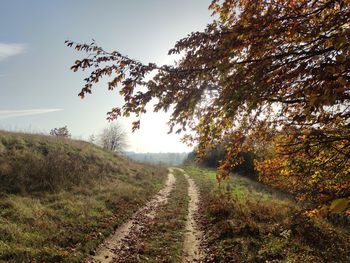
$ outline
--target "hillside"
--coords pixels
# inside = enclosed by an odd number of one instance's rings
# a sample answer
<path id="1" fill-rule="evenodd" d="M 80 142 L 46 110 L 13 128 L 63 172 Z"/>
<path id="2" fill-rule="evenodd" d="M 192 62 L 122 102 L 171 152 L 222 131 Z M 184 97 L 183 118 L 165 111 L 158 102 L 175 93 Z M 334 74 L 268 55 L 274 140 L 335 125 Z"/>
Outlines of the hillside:
<path id="1" fill-rule="evenodd" d="M 31 261 L 46 262 L 78 262 L 92 251 L 107 236 L 151 197 L 157 192 L 164 182 L 166 170 L 158 167 L 142 165 L 105 151 L 94 145 L 84 142 L 45 136 L 5 132 L 0 131 L 0 262 L 27 262 Z"/>

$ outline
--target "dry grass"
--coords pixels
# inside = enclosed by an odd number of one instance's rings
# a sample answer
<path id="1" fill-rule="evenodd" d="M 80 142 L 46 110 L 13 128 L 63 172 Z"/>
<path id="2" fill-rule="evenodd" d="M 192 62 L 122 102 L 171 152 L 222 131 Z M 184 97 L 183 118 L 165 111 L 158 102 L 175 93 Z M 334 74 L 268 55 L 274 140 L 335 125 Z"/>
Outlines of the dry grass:
<path id="1" fill-rule="evenodd" d="M 202 195 L 202 212 L 205 217 L 204 226 L 210 252 L 207 262 L 334 262 L 348 262 L 350 258 L 350 240 L 346 230 L 337 228 L 321 219 L 309 218 L 303 215 L 303 208 L 286 195 L 274 191 L 265 186 L 241 177 L 233 177 L 218 186 L 215 180 L 215 171 L 205 170 L 190 167 L 186 168 L 187 173 L 193 176 L 200 188 Z"/>
<path id="2" fill-rule="evenodd" d="M 159 190 L 165 180 L 166 170 L 158 167 L 141 165 L 114 155 L 88 143 L 83 142 L 36 135 L 16 134 L 4 132 L 0 132 L 0 262 L 79 262 L 91 251 L 109 234 Z"/>
<path id="3" fill-rule="evenodd" d="M 85 142 L 55 137 L 39 135 L 20 134 L 4 132 L 0 132 L 0 191 L 8 193 L 30 193 L 46 191 L 56 191 L 73 186 L 90 183 L 92 181 L 116 173 L 123 173 L 127 171 L 123 159 L 94 145 Z"/>

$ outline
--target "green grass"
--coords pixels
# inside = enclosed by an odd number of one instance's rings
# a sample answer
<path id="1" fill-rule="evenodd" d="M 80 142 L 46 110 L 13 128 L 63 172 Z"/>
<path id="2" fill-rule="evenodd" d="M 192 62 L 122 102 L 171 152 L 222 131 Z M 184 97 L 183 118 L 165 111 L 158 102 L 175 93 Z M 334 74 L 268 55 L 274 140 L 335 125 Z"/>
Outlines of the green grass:
<path id="1" fill-rule="evenodd" d="M 183 174 L 177 170 L 174 171 L 177 181 L 174 189 L 170 194 L 168 203 L 160 212 L 155 223 L 152 228 L 150 238 L 146 244 L 146 253 L 149 260 L 148 262 L 168 262 L 177 263 L 182 262 L 183 249 L 183 245 L 188 208 L 188 204 L 189 200 L 187 192 L 188 187 L 188 183 Z"/>
<path id="2" fill-rule="evenodd" d="M 17 134 L 0 132 L 0 262 L 79 262 L 132 214 L 156 193 L 162 186 L 166 177 L 166 169 L 157 167 L 142 165 L 122 158 L 88 143 L 83 142 L 37 135 Z"/>
<path id="3" fill-rule="evenodd" d="M 134 243 L 131 247 L 131 251 L 123 258 L 124 262 L 128 262 L 132 263 L 139 262 L 155 263 L 159 262 L 178 263 L 182 262 L 183 245 L 188 207 L 188 185 L 187 181 L 182 173 L 178 171 L 174 171 L 176 178 L 175 186 L 169 196 L 168 201 L 165 205 L 161 206 L 156 216 L 147 226 L 147 230 L 144 231 L 142 237 L 134 241 Z"/>
<path id="4" fill-rule="evenodd" d="M 215 171 L 186 166 L 185 171 L 194 178 L 201 191 L 201 211 L 205 219 L 204 225 L 209 249 L 209 262 L 328 262 L 348 262 L 350 254 L 349 236 L 344 231 L 333 226 L 321 219 L 309 218 L 303 215 L 303 208 L 294 202 L 292 198 L 282 193 L 274 191 L 266 186 L 242 177 L 235 176 L 226 180 L 219 185 L 215 179 Z"/>

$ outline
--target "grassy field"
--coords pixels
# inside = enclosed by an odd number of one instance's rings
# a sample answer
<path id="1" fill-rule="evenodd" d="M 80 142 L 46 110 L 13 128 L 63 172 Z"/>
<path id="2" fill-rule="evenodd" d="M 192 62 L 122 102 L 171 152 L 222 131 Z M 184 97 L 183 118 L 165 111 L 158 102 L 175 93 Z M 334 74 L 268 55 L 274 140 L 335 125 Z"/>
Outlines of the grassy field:
<path id="1" fill-rule="evenodd" d="M 19 134 L 0 132 L 0 262 L 79 262 L 87 255 L 92 252 L 101 241 L 156 193 L 164 183 L 167 171 L 163 168 L 142 165 L 122 158 L 88 143 L 84 142 L 37 135 Z"/>
<path id="2" fill-rule="evenodd" d="M 321 262 L 350 262 L 350 239 L 347 230 L 334 227 L 324 220 L 315 218 L 309 218 L 303 214 L 303 208 L 286 195 L 274 191 L 258 183 L 245 178 L 235 176 L 218 185 L 215 179 L 215 171 L 189 167 L 185 167 L 186 172 L 194 178 L 201 191 L 201 212 L 203 216 L 203 229 L 206 234 L 208 250 L 208 262 Z"/>

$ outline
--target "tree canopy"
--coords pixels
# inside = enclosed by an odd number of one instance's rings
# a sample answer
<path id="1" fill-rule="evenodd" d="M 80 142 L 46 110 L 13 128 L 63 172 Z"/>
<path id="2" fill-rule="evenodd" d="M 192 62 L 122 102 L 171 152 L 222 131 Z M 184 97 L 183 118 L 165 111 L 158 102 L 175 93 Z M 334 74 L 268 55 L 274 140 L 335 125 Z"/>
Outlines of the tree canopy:
<path id="1" fill-rule="evenodd" d="M 350 166 L 350 14 L 350 1 L 346 0 L 214 0 L 209 7 L 213 12 L 213 21 L 201 32 L 194 32 L 177 42 L 168 54 L 181 54 L 181 59 L 174 65 L 159 65 L 141 62 L 115 51 L 106 51 L 95 43 L 83 44 L 67 41 L 67 45 L 88 54 L 84 59 L 76 61 L 71 70 L 90 70 L 90 75 L 84 80 L 85 84 L 79 95 L 83 98 L 93 90 L 93 86 L 105 76 L 109 76 L 108 90 L 118 89 L 125 101 L 124 105 L 112 109 L 108 114 L 109 119 L 136 114 L 133 130 L 140 126 L 140 116 L 146 112 L 146 105 L 155 100 L 154 111 L 173 109 L 169 122 L 170 130 L 179 133 L 184 132 L 184 140 L 191 143 L 197 143 L 199 152 L 204 153 L 210 144 L 214 146 L 226 141 L 226 156 L 219 167 L 222 176 L 239 162 L 238 153 L 245 150 L 260 150 L 271 157 L 270 161 L 278 155 L 280 171 L 287 169 L 289 174 L 300 175 L 310 178 L 325 170 L 334 180 L 340 173 L 343 181 L 349 182 Z M 260 165 L 260 170 L 263 175 L 268 166 Z M 310 167 L 304 162 L 311 159 L 315 165 Z M 147 76 L 152 72 L 157 73 L 149 81 Z M 298 162 L 298 169 L 293 168 Z M 274 146 L 273 150 L 266 148 Z"/>
<path id="2" fill-rule="evenodd" d="M 126 147 L 127 143 L 126 134 L 120 124 L 115 123 L 117 124 L 111 124 L 103 129 L 100 135 L 99 136 L 100 145 L 105 149 L 109 150 L 113 152 L 122 152 Z"/>

